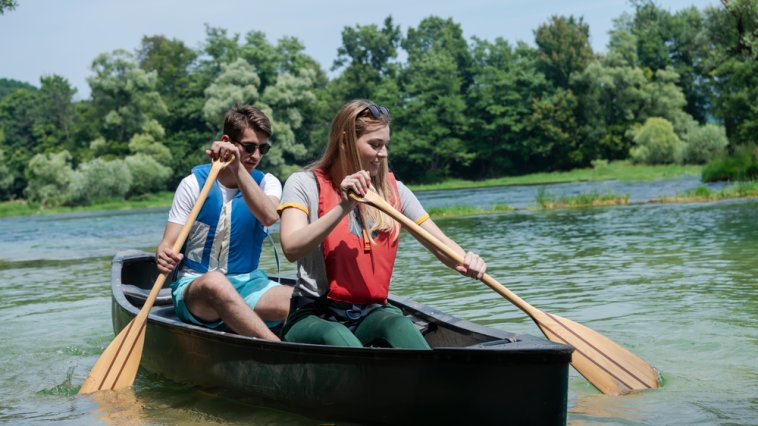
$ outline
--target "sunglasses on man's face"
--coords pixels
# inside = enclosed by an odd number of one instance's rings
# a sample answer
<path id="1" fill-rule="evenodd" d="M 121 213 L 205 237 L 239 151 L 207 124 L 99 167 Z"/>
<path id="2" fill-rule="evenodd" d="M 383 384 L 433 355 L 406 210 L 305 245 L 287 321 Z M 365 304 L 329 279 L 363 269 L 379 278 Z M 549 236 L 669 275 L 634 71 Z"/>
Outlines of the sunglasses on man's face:
<path id="1" fill-rule="evenodd" d="M 265 155 L 270 149 L 271 145 L 267 143 L 261 144 L 257 144 L 252 142 L 246 143 L 244 141 L 240 142 L 236 141 L 231 141 L 233 142 L 242 146 L 242 147 L 247 154 L 250 155 L 254 154 L 256 150 L 259 150 L 261 155 Z"/>
<path id="2" fill-rule="evenodd" d="M 374 119 L 381 120 L 383 117 L 388 118 L 390 118 L 388 109 L 384 106 L 378 105 L 372 105 L 374 104 L 367 106 L 368 111 L 370 112 Z"/>

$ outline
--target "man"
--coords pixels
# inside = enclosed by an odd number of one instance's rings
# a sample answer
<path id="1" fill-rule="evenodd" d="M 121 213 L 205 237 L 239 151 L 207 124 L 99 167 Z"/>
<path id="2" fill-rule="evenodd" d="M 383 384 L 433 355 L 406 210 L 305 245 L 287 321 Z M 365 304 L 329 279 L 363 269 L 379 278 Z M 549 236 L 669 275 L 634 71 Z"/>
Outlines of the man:
<path id="1" fill-rule="evenodd" d="M 221 170 L 192 228 L 181 253 L 175 253 L 172 248 L 198 197 L 210 169 L 210 163 L 195 167 L 190 175 L 183 179 L 176 191 L 163 238 L 156 251 L 156 260 L 159 271 L 167 273 L 179 265 L 177 280 L 171 284 L 173 301 L 177 314 L 183 321 L 216 329 L 223 324 L 238 334 L 276 341 L 280 339 L 268 328 L 278 325 L 288 314 L 292 288 L 270 281 L 258 265 L 263 241 L 266 235 L 263 226 L 270 226 L 279 218 L 276 210 L 282 191 L 282 184 L 275 176 L 254 169 L 270 148 L 268 140 L 272 133 L 270 121 L 258 108 L 246 105 L 232 107 L 225 115 L 223 136 L 205 152 L 212 158 L 226 159 L 235 157 L 229 165 Z"/>

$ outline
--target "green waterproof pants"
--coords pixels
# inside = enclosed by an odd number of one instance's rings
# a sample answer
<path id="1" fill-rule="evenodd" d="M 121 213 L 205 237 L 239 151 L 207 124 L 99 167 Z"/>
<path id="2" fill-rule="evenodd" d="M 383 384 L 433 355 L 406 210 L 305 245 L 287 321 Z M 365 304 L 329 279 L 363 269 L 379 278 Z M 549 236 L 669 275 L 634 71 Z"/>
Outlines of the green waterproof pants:
<path id="1" fill-rule="evenodd" d="M 284 340 L 291 342 L 353 347 L 372 346 L 415 349 L 431 349 L 426 341 L 410 320 L 403 316 L 402 312 L 394 306 L 386 305 L 371 312 L 360 321 L 353 332 L 342 322 L 320 318 L 316 310 L 306 306 L 291 314 L 285 330 Z"/>

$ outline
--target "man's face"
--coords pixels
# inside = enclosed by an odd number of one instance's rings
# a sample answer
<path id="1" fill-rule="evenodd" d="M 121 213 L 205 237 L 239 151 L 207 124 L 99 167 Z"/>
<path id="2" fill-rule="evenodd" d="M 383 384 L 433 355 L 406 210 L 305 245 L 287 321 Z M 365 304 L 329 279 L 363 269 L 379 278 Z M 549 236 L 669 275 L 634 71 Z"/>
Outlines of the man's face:
<path id="1" fill-rule="evenodd" d="M 265 134 L 261 132 L 256 132 L 249 128 L 246 128 L 240 140 L 232 140 L 238 151 L 240 160 L 247 171 L 250 172 L 258 165 L 263 155 L 262 151 L 267 150 L 269 146 L 267 142 L 267 138 Z"/>

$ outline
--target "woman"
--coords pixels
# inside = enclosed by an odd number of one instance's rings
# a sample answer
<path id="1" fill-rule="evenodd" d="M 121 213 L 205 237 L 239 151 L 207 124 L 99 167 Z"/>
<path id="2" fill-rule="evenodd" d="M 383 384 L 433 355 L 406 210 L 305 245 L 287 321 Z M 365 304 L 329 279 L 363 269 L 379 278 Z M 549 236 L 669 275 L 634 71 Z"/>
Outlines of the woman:
<path id="1" fill-rule="evenodd" d="M 342 107 L 332 121 L 327 148 L 321 159 L 305 171 L 293 174 L 286 182 L 279 210 L 281 216 L 280 237 L 283 250 L 287 259 L 298 263 L 298 281 L 295 286 L 289 316 L 283 332 L 285 341 L 343 346 L 383 346 L 424 349 L 430 348 L 420 333 L 398 308 L 386 304 L 398 242 L 400 225 L 388 215 L 376 209 L 353 201 L 347 196 L 351 191 L 362 196 L 371 188 L 404 214 L 465 258 L 464 265 L 459 265 L 422 241 L 443 263 L 470 277 L 481 279 L 486 269 L 486 264 L 479 256 L 471 252 L 466 253 L 434 224 L 411 191 L 395 178 L 388 170 L 387 158 L 390 141 L 390 117 L 387 109 L 365 100 L 353 100 Z"/>

